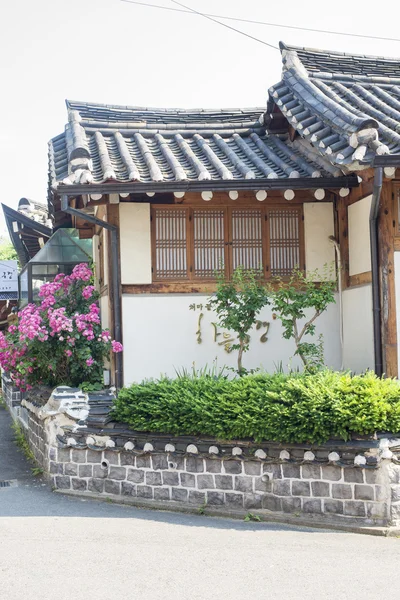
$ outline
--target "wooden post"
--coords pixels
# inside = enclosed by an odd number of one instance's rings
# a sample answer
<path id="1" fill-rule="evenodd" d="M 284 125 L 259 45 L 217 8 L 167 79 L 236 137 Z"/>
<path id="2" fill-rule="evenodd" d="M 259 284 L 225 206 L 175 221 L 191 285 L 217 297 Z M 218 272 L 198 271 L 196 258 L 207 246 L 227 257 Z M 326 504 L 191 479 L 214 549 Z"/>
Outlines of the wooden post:
<path id="1" fill-rule="evenodd" d="M 113 293 L 113 287 L 111 284 L 111 280 L 113 272 L 111 249 L 111 232 L 108 230 L 104 230 L 104 234 L 107 235 L 107 252 L 108 274 L 108 288 L 109 310 L 109 325 L 111 334 L 114 340 L 115 338 L 115 328 L 114 309 L 115 301 L 119 301 L 119 298 L 115 299 Z M 108 223 L 115 226 L 119 229 L 119 204 L 107 204 L 107 214 L 106 219 Z M 111 359 L 111 381 L 114 386 L 115 384 L 115 373 L 116 367 L 115 354 L 112 354 Z M 119 256 L 119 270 L 121 263 L 119 254 Z"/>
<path id="2" fill-rule="evenodd" d="M 342 283 L 342 290 L 346 289 L 349 285 L 349 246 L 348 223 L 348 213 L 347 198 L 342 197 L 338 197 L 337 204 L 338 232 L 340 249 L 341 251 L 341 257 L 342 271 L 340 275 Z"/>
<path id="3" fill-rule="evenodd" d="M 380 209 L 379 216 L 379 250 L 381 293 L 381 317 L 382 339 L 383 367 L 384 373 L 389 377 L 397 377 L 398 373 L 397 344 L 397 330 L 395 285 L 394 262 L 394 227 L 393 198 L 393 190 L 391 182 L 385 181 L 382 188 Z"/>

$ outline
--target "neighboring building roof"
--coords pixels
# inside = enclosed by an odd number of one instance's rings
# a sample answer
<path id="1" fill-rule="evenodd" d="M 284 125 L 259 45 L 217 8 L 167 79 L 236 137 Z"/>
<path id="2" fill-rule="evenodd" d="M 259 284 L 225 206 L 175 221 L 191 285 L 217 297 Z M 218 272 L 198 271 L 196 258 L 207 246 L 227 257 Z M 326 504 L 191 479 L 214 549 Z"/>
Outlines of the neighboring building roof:
<path id="1" fill-rule="evenodd" d="M 287 133 L 269 136 L 263 123 L 263 108 L 213 110 L 153 109 L 67 101 L 68 123 L 64 133 L 52 139 L 49 144 L 49 162 L 50 184 L 53 191 L 60 184 L 102 183 L 111 181 L 148 183 L 194 181 L 242 180 L 334 177 L 342 175 L 341 170 L 315 152 L 310 144 L 299 139 L 291 142 Z"/>
<path id="2" fill-rule="evenodd" d="M 350 171 L 370 167 L 375 155 L 400 153 L 400 59 L 356 55 L 287 46 L 281 42 L 283 72 L 281 81 L 269 89 L 270 94 L 265 121 L 269 129 L 274 129 L 273 123 L 280 110 L 299 135 L 335 166 Z"/>
<path id="3" fill-rule="evenodd" d="M 49 239 L 52 233 L 51 222 L 48 216 L 48 210 L 46 206 L 25 198 L 23 198 L 19 201 L 18 210 L 15 210 L 8 206 L 2 204 L 2 207 L 10 238 L 18 256 L 21 268 L 25 266 L 29 260 L 35 256 L 45 242 Z"/>

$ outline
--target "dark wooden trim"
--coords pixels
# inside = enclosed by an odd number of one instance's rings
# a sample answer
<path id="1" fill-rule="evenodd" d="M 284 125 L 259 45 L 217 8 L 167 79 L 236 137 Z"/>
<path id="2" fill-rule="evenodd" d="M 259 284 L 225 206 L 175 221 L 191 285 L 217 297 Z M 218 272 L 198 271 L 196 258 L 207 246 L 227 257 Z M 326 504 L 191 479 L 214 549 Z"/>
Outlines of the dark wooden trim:
<path id="1" fill-rule="evenodd" d="M 384 182 L 382 189 L 379 217 L 379 253 L 381 288 L 381 319 L 382 337 L 383 369 L 385 374 L 390 377 L 397 377 L 398 373 L 396 300 L 395 295 L 394 256 L 394 232 L 393 197 L 394 192 L 391 182 Z"/>
<path id="2" fill-rule="evenodd" d="M 393 214 L 394 234 L 395 238 L 395 243 L 400 237 L 400 221 L 399 217 L 400 199 L 400 184 L 396 182 L 392 185 L 393 193 Z"/>
<path id="3" fill-rule="evenodd" d="M 108 275 L 108 281 L 107 283 L 108 287 L 109 309 L 109 326 L 113 339 L 115 336 L 115 330 L 114 307 L 115 302 L 120 302 L 120 298 L 114 298 L 112 285 L 108 285 L 111 279 L 111 274 L 113 269 L 111 247 L 111 231 L 105 229 L 104 233 L 107 237 L 107 253 Z M 115 226 L 119 229 L 119 204 L 109 204 L 107 207 L 107 222 L 111 225 Z M 112 353 L 110 362 L 111 366 L 111 381 L 115 386 L 116 380 L 115 376 L 116 366 L 116 355 Z M 120 254 L 119 257 L 118 264 L 120 270 L 121 266 Z M 120 253 L 120 246 L 119 251 Z"/>
<path id="4" fill-rule="evenodd" d="M 363 285 L 370 284 L 372 281 L 372 275 L 371 271 L 366 271 L 368 272 L 365 272 L 349 276 L 349 287 L 361 286 Z"/>
<path id="5" fill-rule="evenodd" d="M 345 198 L 339 197 L 337 204 L 338 237 L 341 254 L 341 274 L 342 288 L 345 289 L 349 286 L 349 246 L 348 223 L 348 208 Z"/>
<path id="6" fill-rule="evenodd" d="M 122 285 L 122 294 L 130 294 L 132 295 L 141 294 L 211 294 L 215 292 L 217 286 L 215 282 L 208 282 L 198 283 L 191 281 L 189 282 L 160 282 L 149 284 L 126 284 Z M 277 287 L 281 285 L 280 283 L 270 283 L 272 282 L 264 279 L 264 283 Z M 297 288 L 302 286 L 294 284 Z M 316 283 L 317 287 L 319 284 L 317 281 Z"/>
<path id="7" fill-rule="evenodd" d="M 108 285 L 105 285 L 100 288 L 100 296 L 103 297 L 108 295 Z"/>
<path id="8" fill-rule="evenodd" d="M 122 294 L 158 294 L 160 293 L 171 294 L 177 293 L 180 294 L 184 293 L 193 294 L 197 293 L 206 294 L 210 294 L 216 291 L 216 282 L 201 283 L 191 282 L 157 282 L 150 284 L 126 284 L 122 285 Z"/>
<path id="9" fill-rule="evenodd" d="M 193 192 L 209 191 L 252 190 L 282 190 L 291 189 L 314 190 L 320 188 L 328 189 L 353 188 L 359 185 L 357 177 L 353 175 L 337 177 L 320 177 L 316 178 L 308 177 L 301 178 L 253 179 L 202 181 L 175 181 L 151 182 L 128 182 L 124 183 L 116 182 L 68 185 L 60 184 L 57 190 L 57 196 L 66 195 L 71 198 L 87 194 L 118 194 L 122 193 L 141 194 L 148 192 L 165 193 L 178 191 Z"/>

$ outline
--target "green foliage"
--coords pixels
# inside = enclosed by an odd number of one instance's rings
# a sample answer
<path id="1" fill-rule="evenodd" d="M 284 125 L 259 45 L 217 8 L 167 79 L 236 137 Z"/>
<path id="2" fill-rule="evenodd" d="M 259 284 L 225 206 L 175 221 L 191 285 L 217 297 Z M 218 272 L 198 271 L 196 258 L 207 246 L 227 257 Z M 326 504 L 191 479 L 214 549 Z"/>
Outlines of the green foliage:
<path id="1" fill-rule="evenodd" d="M 115 403 L 113 419 L 129 424 L 134 430 L 182 435 L 208 435 L 224 440 L 239 439 L 252 439 L 257 442 L 263 441 L 320 443 L 332 438 L 347 440 L 353 435 L 372 434 L 376 431 L 400 432 L 400 382 L 390 379 L 379 379 L 372 371 L 362 375 L 352 376 L 348 373 L 321 370 L 314 373 L 307 372 L 286 374 L 282 373 L 249 375 L 231 380 L 221 377 L 183 377 L 144 382 L 121 390 Z"/>
<path id="2" fill-rule="evenodd" d="M 203 503 L 198 509 L 198 514 L 205 516 L 206 514 L 207 503 Z"/>
<path id="3" fill-rule="evenodd" d="M 221 367 L 217 367 L 216 361 L 212 361 L 214 362 L 210 368 L 207 364 L 204 367 L 197 369 L 194 362 L 191 369 L 183 367 L 180 369 L 175 369 L 175 371 L 177 378 L 199 378 L 208 377 L 217 378 L 221 377 L 226 378 L 229 376 L 225 374 L 226 368 L 225 366 Z"/>
<path id="4" fill-rule="evenodd" d="M 91 392 L 100 391 L 104 389 L 104 386 L 102 382 L 93 383 L 86 381 L 84 381 L 77 386 L 84 392 L 90 393 Z"/>
<path id="5" fill-rule="evenodd" d="M 0 239 L 0 260 L 4 261 L 7 260 L 18 260 L 18 257 L 13 245 L 12 244 L 9 240 Z"/>
<path id="6" fill-rule="evenodd" d="M 42 467 L 38 465 L 35 457 L 29 445 L 22 428 L 20 424 L 14 421 L 11 427 L 12 427 L 14 434 L 14 439 L 15 443 L 24 455 L 28 462 L 32 463 L 31 471 L 34 476 L 41 476 L 44 471 Z"/>
<path id="7" fill-rule="evenodd" d="M 239 266 L 233 273 L 230 281 L 226 281 L 223 274 L 219 273 L 217 277 L 217 291 L 208 301 L 207 306 L 208 310 L 214 310 L 217 315 L 219 325 L 223 328 L 234 331 L 237 335 L 238 343 L 232 345 L 232 350 L 238 350 L 238 364 L 237 371 L 240 376 L 244 375 L 246 371 L 242 364 L 243 353 L 249 349 L 249 331 L 256 322 L 256 317 L 268 301 L 261 278 L 262 273 L 251 270 L 247 270 Z"/>
<path id="8" fill-rule="evenodd" d="M 245 515 L 244 520 L 246 522 L 261 522 L 261 517 L 250 512 Z"/>
<path id="9" fill-rule="evenodd" d="M 331 271 L 326 270 L 322 275 L 317 272 L 305 274 L 300 269 L 295 269 L 288 282 L 277 278 L 274 284 L 267 285 L 267 292 L 272 311 L 281 322 L 283 329 L 283 338 L 288 339 L 293 339 L 296 345 L 296 354 L 300 357 L 306 369 L 322 368 L 324 362 L 323 343 L 322 334 L 318 338 L 318 343 L 313 343 L 305 340 L 305 336 L 315 336 L 315 321 L 327 308 L 329 304 L 335 302 L 334 295 L 336 287 L 336 279 Z M 308 319 L 305 323 L 299 324 L 304 318 Z M 305 315 L 310 309 L 312 314 Z"/>
<path id="10" fill-rule="evenodd" d="M 44 471 L 45 470 L 41 467 L 37 466 L 38 467 L 33 467 L 31 470 L 33 476 L 38 477 L 43 475 Z"/>

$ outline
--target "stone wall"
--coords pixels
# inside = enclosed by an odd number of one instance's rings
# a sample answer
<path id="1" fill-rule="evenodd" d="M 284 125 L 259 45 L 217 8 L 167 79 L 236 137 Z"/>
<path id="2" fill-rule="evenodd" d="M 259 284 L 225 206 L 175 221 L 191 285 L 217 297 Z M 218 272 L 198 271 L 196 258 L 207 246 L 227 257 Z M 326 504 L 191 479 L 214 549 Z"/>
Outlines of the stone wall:
<path id="1" fill-rule="evenodd" d="M 54 485 L 57 489 L 86 491 L 98 494 L 161 501 L 172 505 L 178 502 L 194 506 L 215 507 L 244 511 L 261 510 L 284 513 L 359 519 L 363 522 L 386 526 L 391 521 L 390 506 L 390 482 L 387 469 L 361 466 L 340 466 L 336 464 L 320 464 L 315 460 L 276 459 L 272 462 L 261 459 L 245 460 L 240 457 L 205 457 L 190 453 L 156 452 L 136 453 L 132 451 L 59 448 L 50 463 L 50 470 L 54 477 Z M 400 474 L 400 467 L 393 469 L 397 480 Z"/>
<path id="2" fill-rule="evenodd" d="M 246 441 L 223 442 L 205 437 L 177 437 L 131 431 L 120 424 L 109 422 L 108 414 L 112 399 L 110 392 L 88 396 L 70 388 L 57 388 L 45 407 L 36 405 L 27 399 L 22 399 L 22 407 L 28 412 L 27 437 L 38 461 L 44 468 L 54 488 L 66 493 L 91 496 L 138 505 L 226 514 L 245 515 L 250 512 L 264 518 L 360 528 L 369 527 L 400 528 L 400 440 L 385 437 L 344 442 L 334 441 L 318 446 L 303 444 L 254 443 Z"/>

